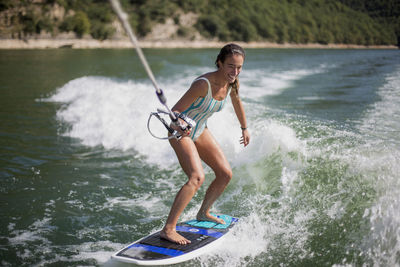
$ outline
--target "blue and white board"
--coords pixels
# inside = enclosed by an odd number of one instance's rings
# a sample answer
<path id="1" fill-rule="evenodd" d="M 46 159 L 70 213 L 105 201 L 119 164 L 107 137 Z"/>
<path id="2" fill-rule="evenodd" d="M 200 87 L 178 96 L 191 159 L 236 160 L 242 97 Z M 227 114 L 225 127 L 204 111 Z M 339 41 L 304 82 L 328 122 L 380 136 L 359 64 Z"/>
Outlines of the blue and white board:
<path id="1" fill-rule="evenodd" d="M 163 265 L 179 263 L 192 259 L 201 255 L 201 254 L 213 251 L 221 242 L 224 237 L 239 219 L 226 215 L 218 215 L 218 217 L 224 220 L 226 224 L 221 224 L 204 221 L 191 220 L 178 224 L 176 228 L 177 232 L 192 242 L 186 245 L 179 245 L 161 238 L 160 237 L 160 231 L 149 235 L 133 243 L 111 256 L 116 260 L 125 262 L 134 263 L 138 265 Z"/>

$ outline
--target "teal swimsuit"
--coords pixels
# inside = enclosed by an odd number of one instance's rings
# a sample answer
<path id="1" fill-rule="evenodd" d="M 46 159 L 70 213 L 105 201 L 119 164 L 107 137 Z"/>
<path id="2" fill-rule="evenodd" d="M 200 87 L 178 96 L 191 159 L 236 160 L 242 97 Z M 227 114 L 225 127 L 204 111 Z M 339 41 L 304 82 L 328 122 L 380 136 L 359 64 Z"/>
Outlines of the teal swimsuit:
<path id="1" fill-rule="evenodd" d="M 207 126 L 207 120 L 213 113 L 218 112 L 222 109 L 226 101 L 226 98 L 221 101 L 215 100 L 212 96 L 211 84 L 208 79 L 204 77 L 201 77 L 193 81 L 204 80 L 208 83 L 208 94 L 204 97 L 198 97 L 194 103 L 190 107 L 184 111 L 182 113 L 191 118 L 196 122 L 196 125 L 189 136 L 190 136 L 194 142 L 202 133 Z M 229 86 L 228 95 L 229 95 L 231 88 Z"/>

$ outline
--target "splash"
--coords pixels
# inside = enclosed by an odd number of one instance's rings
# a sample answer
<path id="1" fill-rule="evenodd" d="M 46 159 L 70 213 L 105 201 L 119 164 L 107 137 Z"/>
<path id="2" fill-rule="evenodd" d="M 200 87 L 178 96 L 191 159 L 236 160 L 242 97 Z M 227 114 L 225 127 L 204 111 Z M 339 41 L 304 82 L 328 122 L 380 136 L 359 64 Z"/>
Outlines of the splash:
<path id="1" fill-rule="evenodd" d="M 60 88 L 46 101 L 59 102 L 63 104 L 57 112 L 57 118 L 61 121 L 66 122 L 69 126 L 63 135 L 81 140 L 82 144 L 90 147 L 101 146 L 107 149 L 133 150 L 145 157 L 147 162 L 151 164 L 156 164 L 164 168 L 177 163 L 172 150 L 167 142 L 155 139 L 148 134 L 146 126 L 149 114 L 160 106 L 150 84 L 141 82 L 129 81 L 121 81 L 104 77 L 82 77 L 71 81 Z M 283 126 L 273 122 L 255 122 L 249 121 L 249 126 L 253 131 L 253 141 L 245 155 L 241 154 L 244 150 L 239 143 L 241 133 L 239 125 L 230 102 L 224 110 L 209 120 L 209 127 L 224 150 L 229 160 L 237 159 L 238 164 L 243 164 L 249 153 L 255 153 L 260 158 L 265 151 L 270 152 L 280 147 L 290 146 L 297 142 L 293 131 Z M 184 83 L 189 84 L 187 78 L 182 77 L 174 79 L 175 83 L 167 93 L 169 103 L 175 103 L 184 91 Z M 151 128 L 160 135 L 167 135 L 161 124 L 152 123 Z M 260 110 L 254 111 L 254 106 L 250 107 L 245 102 L 245 108 L 249 111 L 250 117 L 259 115 Z M 279 136 L 277 132 L 286 134 Z M 264 141 L 267 136 L 268 142 Z"/>
<path id="2" fill-rule="evenodd" d="M 243 90 L 246 98 L 250 98 L 257 101 L 260 97 L 278 95 L 286 89 L 293 87 L 295 82 L 303 79 L 309 76 L 325 72 L 327 68 L 325 65 L 321 65 L 321 66 L 315 69 L 296 69 L 277 72 L 273 70 L 269 71 L 264 69 L 262 70 L 253 70 L 242 73 L 240 78 L 242 82 L 243 86 Z"/>
<path id="3" fill-rule="evenodd" d="M 359 159 L 363 164 L 363 169 L 367 170 L 376 177 L 376 184 L 378 199 L 372 207 L 365 209 L 364 218 L 369 219 L 370 229 L 370 235 L 366 236 L 363 241 L 364 253 L 367 257 L 371 258 L 375 266 L 398 266 L 399 262 L 398 256 L 400 252 L 400 204 L 400 152 L 399 148 L 400 116 L 399 110 L 400 100 L 400 70 L 399 68 L 386 77 L 386 83 L 380 88 L 379 93 L 381 101 L 374 104 L 372 108 L 367 114 L 360 128 L 370 140 L 369 144 L 361 148 L 365 157 Z"/>
<path id="4" fill-rule="evenodd" d="M 151 111 L 159 106 L 150 84 L 130 81 L 120 81 L 104 77 L 82 77 L 69 82 L 62 87 L 51 97 L 47 100 L 64 103 L 62 107 L 57 113 L 57 118 L 62 121 L 68 123 L 69 127 L 64 135 L 81 140 L 82 144 L 90 147 L 101 146 L 107 149 L 134 150 L 148 158 L 149 162 L 164 165 L 172 163 L 167 159 L 171 159 L 172 152 L 168 147 L 168 143 L 149 138 L 146 127 L 147 119 Z"/>

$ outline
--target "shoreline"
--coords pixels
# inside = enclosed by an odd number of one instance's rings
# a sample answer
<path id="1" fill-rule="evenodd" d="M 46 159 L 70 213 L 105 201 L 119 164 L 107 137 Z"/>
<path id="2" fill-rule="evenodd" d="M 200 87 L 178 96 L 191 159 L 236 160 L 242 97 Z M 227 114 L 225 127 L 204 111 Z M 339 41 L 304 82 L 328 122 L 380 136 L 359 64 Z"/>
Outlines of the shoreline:
<path id="1" fill-rule="evenodd" d="M 132 48 L 133 46 L 131 42 L 127 39 L 119 40 L 106 40 L 102 41 L 91 39 L 30 39 L 26 40 L 14 39 L 0 39 L 0 49 L 56 49 L 60 48 L 83 49 L 96 49 L 127 48 Z M 304 44 L 300 44 L 286 43 L 282 44 L 267 42 L 251 42 L 247 43 L 243 42 L 234 42 L 246 48 L 287 48 L 310 49 L 399 49 L 399 47 L 392 45 L 384 45 L 380 46 L 374 45 L 370 46 L 346 44 L 329 44 L 325 45 L 316 43 Z M 142 48 L 166 48 L 170 49 L 179 48 L 219 48 L 228 42 L 212 41 L 204 40 L 200 41 L 180 40 L 139 40 L 139 43 Z"/>

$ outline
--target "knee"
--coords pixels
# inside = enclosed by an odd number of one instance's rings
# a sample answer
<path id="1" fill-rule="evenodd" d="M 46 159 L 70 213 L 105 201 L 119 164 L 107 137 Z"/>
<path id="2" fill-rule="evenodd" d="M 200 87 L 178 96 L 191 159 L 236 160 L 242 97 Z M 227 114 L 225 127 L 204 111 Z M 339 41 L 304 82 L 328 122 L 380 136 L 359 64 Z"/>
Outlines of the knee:
<path id="1" fill-rule="evenodd" d="M 219 173 L 216 173 L 216 176 L 222 181 L 226 184 L 228 184 L 232 178 L 233 174 L 232 175 L 232 170 L 229 168 L 225 168 L 221 170 L 220 169 Z"/>
<path id="2" fill-rule="evenodd" d="M 188 185 L 192 186 L 196 191 L 200 188 L 203 183 L 205 179 L 204 173 L 200 173 L 196 172 L 194 173 L 192 173 L 189 178 Z"/>

